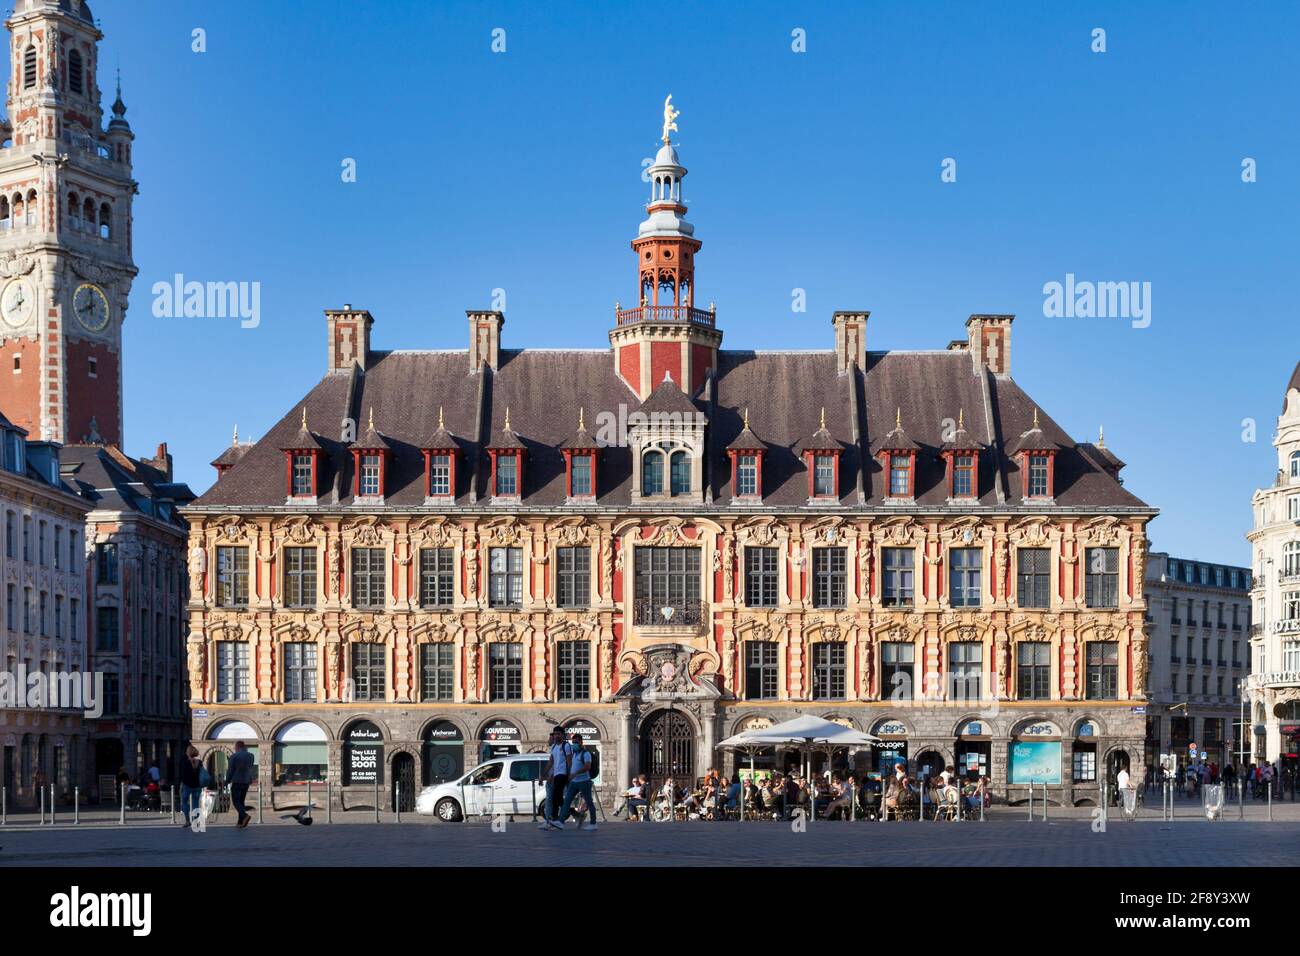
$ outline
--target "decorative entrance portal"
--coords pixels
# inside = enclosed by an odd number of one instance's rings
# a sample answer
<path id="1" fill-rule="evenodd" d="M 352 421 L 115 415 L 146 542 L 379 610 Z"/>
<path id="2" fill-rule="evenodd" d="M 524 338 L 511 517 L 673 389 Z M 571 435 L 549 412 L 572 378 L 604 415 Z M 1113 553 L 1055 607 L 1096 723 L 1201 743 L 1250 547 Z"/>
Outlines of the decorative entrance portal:
<path id="1" fill-rule="evenodd" d="M 393 761 L 392 786 L 393 785 L 392 806 L 395 811 L 399 809 L 403 812 L 414 812 L 415 806 L 415 764 L 414 759 L 410 754 L 402 752 L 396 755 Z"/>
<path id="2" fill-rule="evenodd" d="M 641 736 L 642 741 L 641 766 L 655 792 L 661 788 L 666 778 L 672 776 L 678 786 L 693 787 L 695 772 L 695 732 L 689 720 L 680 711 L 658 710 L 647 717 L 642 725 Z"/>

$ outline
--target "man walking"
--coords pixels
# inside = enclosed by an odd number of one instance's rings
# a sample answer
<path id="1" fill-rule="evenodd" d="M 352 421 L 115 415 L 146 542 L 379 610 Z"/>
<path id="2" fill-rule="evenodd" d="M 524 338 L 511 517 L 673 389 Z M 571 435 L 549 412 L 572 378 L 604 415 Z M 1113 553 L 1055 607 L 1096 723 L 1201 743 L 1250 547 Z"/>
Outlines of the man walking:
<path id="1" fill-rule="evenodd" d="M 544 820 L 539 829 L 544 830 L 563 829 L 563 823 L 559 813 L 569 778 L 568 766 L 571 749 L 564 741 L 562 727 L 554 726 L 551 732 L 548 744 L 549 760 L 547 774 Z"/>
<path id="2" fill-rule="evenodd" d="M 596 812 L 591 779 L 592 753 L 584 748 L 582 734 L 574 733 L 571 739 L 569 770 L 569 779 L 566 789 L 563 808 L 558 819 L 558 828 L 562 828 L 571 812 L 574 799 L 580 792 L 585 799 L 590 821 L 582 828 L 587 831 L 596 831 Z"/>
<path id="3" fill-rule="evenodd" d="M 182 828 L 193 828 L 198 815 L 202 790 L 202 766 L 197 748 L 192 745 L 187 748 L 180 767 L 181 801 L 183 816 Z"/>
<path id="4" fill-rule="evenodd" d="M 229 788 L 232 804 L 239 814 L 236 827 L 245 828 L 251 820 L 245 802 L 246 793 L 254 779 L 255 767 L 252 754 L 248 751 L 243 741 L 236 741 L 235 752 L 229 760 L 226 778 L 226 782 Z"/>

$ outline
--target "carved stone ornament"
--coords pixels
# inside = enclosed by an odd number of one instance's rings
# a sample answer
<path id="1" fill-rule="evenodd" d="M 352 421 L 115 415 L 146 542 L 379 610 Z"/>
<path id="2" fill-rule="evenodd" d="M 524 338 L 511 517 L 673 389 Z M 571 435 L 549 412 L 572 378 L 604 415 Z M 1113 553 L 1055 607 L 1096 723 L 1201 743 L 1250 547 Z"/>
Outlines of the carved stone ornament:
<path id="1" fill-rule="evenodd" d="M 244 523 L 243 518 L 237 515 L 219 517 L 216 522 L 219 536 L 227 541 L 241 542 L 247 539 L 248 528 Z"/>

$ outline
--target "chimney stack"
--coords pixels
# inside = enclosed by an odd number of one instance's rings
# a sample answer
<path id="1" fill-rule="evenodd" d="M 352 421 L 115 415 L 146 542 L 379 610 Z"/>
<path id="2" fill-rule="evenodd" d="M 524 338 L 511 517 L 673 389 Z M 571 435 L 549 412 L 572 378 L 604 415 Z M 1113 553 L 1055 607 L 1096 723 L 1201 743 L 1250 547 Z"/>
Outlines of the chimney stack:
<path id="1" fill-rule="evenodd" d="M 1010 375 L 1011 326 L 1015 316 L 1007 314 L 972 314 L 966 323 L 969 346 L 976 367 L 985 366 L 996 375 Z"/>
<path id="2" fill-rule="evenodd" d="M 328 333 L 328 371 L 347 371 L 356 363 L 364 371 L 367 366 L 370 349 L 370 331 L 374 320 L 367 310 L 352 309 L 351 304 L 345 304 L 341 310 L 326 310 Z"/>
<path id="3" fill-rule="evenodd" d="M 853 365 L 865 371 L 866 349 L 866 326 L 869 315 L 869 311 L 835 311 L 833 315 L 832 323 L 835 331 L 837 362 L 837 371 L 843 373 Z"/>
<path id="4" fill-rule="evenodd" d="M 478 372 L 485 363 L 494 371 L 498 369 L 501 329 L 504 323 L 504 314 L 499 311 L 487 311 L 467 310 L 470 336 L 469 349 L 469 370 L 471 374 Z"/>

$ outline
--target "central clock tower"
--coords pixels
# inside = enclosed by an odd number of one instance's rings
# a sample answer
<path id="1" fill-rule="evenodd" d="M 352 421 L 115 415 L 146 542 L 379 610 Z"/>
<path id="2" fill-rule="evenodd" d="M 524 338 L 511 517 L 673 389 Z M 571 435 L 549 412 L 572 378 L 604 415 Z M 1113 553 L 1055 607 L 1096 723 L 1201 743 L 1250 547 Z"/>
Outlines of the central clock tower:
<path id="1" fill-rule="evenodd" d="M 131 254 L 132 200 L 138 186 L 132 177 L 132 135 L 119 85 L 107 124 L 101 106 L 99 43 L 103 36 L 85 0 L 17 0 L 5 25 L 10 35 L 10 68 L 7 87 L 7 115 L 0 122 L 0 390 L 0 411 L 35 437 L 69 444 L 86 441 L 123 445 L 121 330 L 131 284 L 137 273 Z"/>

